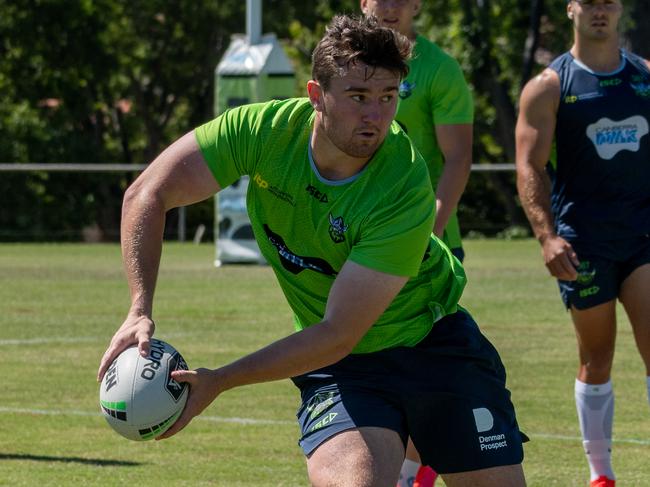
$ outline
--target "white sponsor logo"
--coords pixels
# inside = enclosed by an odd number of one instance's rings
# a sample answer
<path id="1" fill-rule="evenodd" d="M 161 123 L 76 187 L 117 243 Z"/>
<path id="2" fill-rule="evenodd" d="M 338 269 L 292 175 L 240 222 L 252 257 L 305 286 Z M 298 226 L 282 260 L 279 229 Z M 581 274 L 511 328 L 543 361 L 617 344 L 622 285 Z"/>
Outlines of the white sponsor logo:
<path id="1" fill-rule="evenodd" d="M 499 435 L 485 436 L 479 436 L 479 440 L 480 446 L 481 451 L 490 450 L 494 450 L 506 447 L 507 446 L 507 442 L 504 434 L 497 434 Z"/>
<path id="2" fill-rule="evenodd" d="M 641 140 L 649 131 L 649 125 L 646 119 L 642 116 L 637 115 L 618 122 L 607 118 L 603 118 L 587 127 L 587 135 L 594 145 L 600 157 L 606 160 L 610 160 L 617 155 L 620 151 L 627 150 L 634 152 L 639 150 Z"/>
<path id="3" fill-rule="evenodd" d="M 491 430 L 494 424 L 494 419 L 490 411 L 486 408 L 477 408 L 473 409 L 473 413 L 477 430 L 480 433 L 485 432 Z"/>
<path id="4" fill-rule="evenodd" d="M 473 413 L 478 434 L 479 433 L 483 433 L 491 430 L 494 425 L 494 419 L 492 413 L 486 408 L 478 408 L 473 409 Z M 507 447 L 507 443 L 505 434 L 497 434 L 488 436 L 479 435 L 478 438 L 481 451 L 492 450 L 496 450 L 502 448 Z"/>

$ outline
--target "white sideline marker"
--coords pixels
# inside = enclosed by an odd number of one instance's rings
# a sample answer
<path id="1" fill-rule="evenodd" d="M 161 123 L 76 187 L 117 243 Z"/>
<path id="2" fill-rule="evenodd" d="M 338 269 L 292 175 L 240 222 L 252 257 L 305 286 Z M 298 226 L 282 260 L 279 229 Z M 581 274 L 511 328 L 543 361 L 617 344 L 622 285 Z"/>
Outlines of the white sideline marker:
<path id="1" fill-rule="evenodd" d="M 0 413 L 43 415 L 60 416 L 67 415 L 93 417 L 101 417 L 100 413 L 96 412 L 73 410 L 54 410 L 0 407 Z M 209 416 L 198 416 L 193 419 L 198 420 L 222 423 L 232 423 L 248 425 L 292 425 L 297 424 L 293 421 L 273 420 L 269 420 L 249 418 Z M 582 438 L 577 436 L 560 435 L 540 433 L 527 434 L 532 439 L 540 439 L 582 442 Z M 613 443 L 619 443 L 643 445 L 650 445 L 650 440 L 645 440 L 629 438 L 614 438 Z"/>

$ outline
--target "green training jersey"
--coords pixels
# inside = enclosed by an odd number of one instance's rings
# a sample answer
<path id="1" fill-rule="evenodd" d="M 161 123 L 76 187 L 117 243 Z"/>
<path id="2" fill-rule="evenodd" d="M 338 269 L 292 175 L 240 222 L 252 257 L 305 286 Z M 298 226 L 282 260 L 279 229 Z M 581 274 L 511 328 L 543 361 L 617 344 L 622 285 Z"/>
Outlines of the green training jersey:
<path id="1" fill-rule="evenodd" d="M 415 42 L 408 77 L 401 82 L 399 93 L 400 99 L 396 119 L 408 134 L 428 165 L 432 185 L 435 191 L 443 169 L 444 158 L 438 144 L 435 131 L 435 125 L 473 124 L 473 99 L 460 67 L 456 60 L 426 38 L 418 35 Z M 445 232 L 445 241 L 451 248 L 460 247 L 460 231 L 455 213 L 451 216 Z"/>
<path id="2" fill-rule="evenodd" d="M 315 112 L 307 99 L 290 99 L 233 108 L 212 121 L 196 129 L 195 134 L 207 164 L 222 189 L 244 175 L 250 175 L 247 197 L 247 210 L 261 253 L 272 267 L 294 314 L 297 330 L 322 321 L 330 288 L 342 266 L 348 260 L 384 273 L 410 277 L 408 283 L 354 349 L 354 353 L 365 353 L 402 345 L 412 347 L 424 337 L 438 318 L 455 311 L 465 283 L 463 268 L 436 239 L 430 237 L 433 220 L 435 201 L 424 161 L 397 124 L 393 124 L 386 139 L 363 170 L 347 180 L 331 181 L 320 175 L 311 157 L 310 140 Z"/>

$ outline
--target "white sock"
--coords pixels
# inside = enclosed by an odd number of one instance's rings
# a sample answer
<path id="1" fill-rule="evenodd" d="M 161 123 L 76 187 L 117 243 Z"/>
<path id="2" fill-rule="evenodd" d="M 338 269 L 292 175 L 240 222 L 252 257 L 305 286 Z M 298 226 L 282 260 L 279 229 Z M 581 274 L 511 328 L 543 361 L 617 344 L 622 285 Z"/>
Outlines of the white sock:
<path id="1" fill-rule="evenodd" d="M 403 463 L 400 473 L 400 477 L 396 487 L 412 487 L 418 472 L 420 465 L 421 464 L 417 462 L 406 458 Z"/>
<path id="2" fill-rule="evenodd" d="M 591 472 L 591 481 L 603 475 L 610 479 L 615 480 L 611 464 L 612 429 L 613 424 L 614 398 L 611 380 L 604 384 L 587 384 L 575 379 L 575 399 L 583 440 L 583 444 Z"/>

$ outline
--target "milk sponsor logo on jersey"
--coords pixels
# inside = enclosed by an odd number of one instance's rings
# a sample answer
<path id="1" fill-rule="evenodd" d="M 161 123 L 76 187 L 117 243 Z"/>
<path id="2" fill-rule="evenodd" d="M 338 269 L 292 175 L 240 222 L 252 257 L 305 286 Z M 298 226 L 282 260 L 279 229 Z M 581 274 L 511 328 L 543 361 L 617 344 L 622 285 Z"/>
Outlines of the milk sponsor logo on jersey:
<path id="1" fill-rule="evenodd" d="M 329 234 L 334 243 L 341 243 L 345 241 L 345 237 L 344 233 L 348 230 L 348 225 L 345 225 L 342 217 L 338 217 L 334 218 L 330 212 L 329 217 L 330 226 L 329 229 Z"/>
<path id="2" fill-rule="evenodd" d="M 594 145 L 598 154 L 602 159 L 609 160 L 613 158 L 620 152 L 624 150 L 635 152 L 639 150 L 641 139 L 649 132 L 649 126 L 647 120 L 643 116 L 637 115 L 621 121 L 614 121 L 608 118 L 602 118 L 597 122 L 588 126 L 586 131 L 587 135 Z"/>
<path id="3" fill-rule="evenodd" d="M 404 99 L 409 98 L 412 94 L 416 86 L 416 83 L 410 83 L 409 81 L 405 80 L 400 84 L 399 88 L 398 93 L 400 99 Z"/>
<path id="4" fill-rule="evenodd" d="M 482 407 L 484 408 L 477 408 L 472 410 L 477 431 L 479 434 L 478 438 L 479 446 L 481 451 L 488 451 L 497 450 L 508 446 L 505 434 L 502 433 L 488 434 L 494 427 L 494 418 L 489 409 Z"/>

